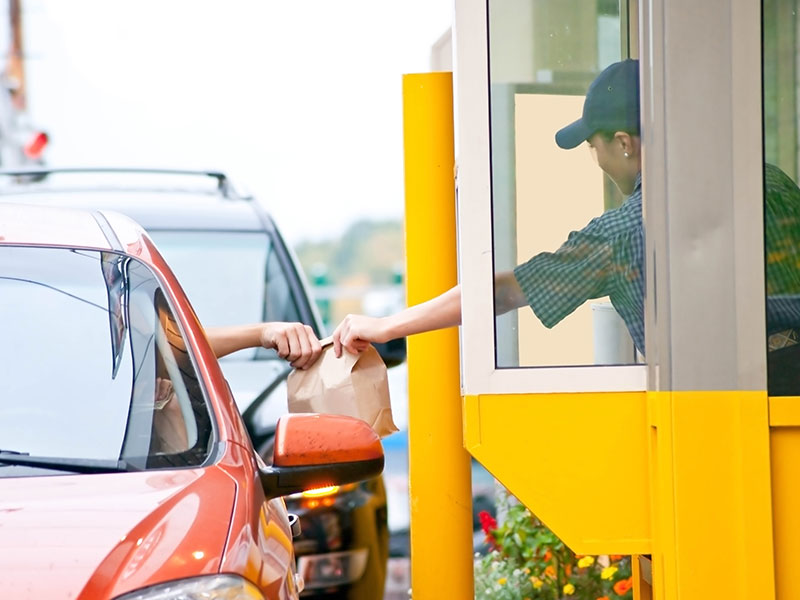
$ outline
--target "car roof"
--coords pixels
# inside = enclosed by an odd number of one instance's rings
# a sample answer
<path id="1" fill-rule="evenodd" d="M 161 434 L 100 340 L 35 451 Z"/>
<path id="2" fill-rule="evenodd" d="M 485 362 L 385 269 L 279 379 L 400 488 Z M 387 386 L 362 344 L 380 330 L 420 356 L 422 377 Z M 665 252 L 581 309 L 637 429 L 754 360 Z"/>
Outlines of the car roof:
<path id="1" fill-rule="evenodd" d="M 25 204 L 0 203 L 0 245 L 29 245 L 62 246 L 77 248 L 93 248 L 107 250 L 122 250 L 120 239 L 128 244 L 140 241 L 144 233 L 137 224 L 125 216 L 112 213 Z"/>
<path id="2" fill-rule="evenodd" d="M 221 173 L 147 171 L 111 171 L 86 169 L 76 172 L 57 172 L 37 181 L 4 185 L 0 190 L 0 201 L 53 206 L 114 210 L 129 216 L 147 230 L 197 230 L 262 231 L 272 225 L 249 196 L 243 195 L 220 183 L 227 181 Z"/>

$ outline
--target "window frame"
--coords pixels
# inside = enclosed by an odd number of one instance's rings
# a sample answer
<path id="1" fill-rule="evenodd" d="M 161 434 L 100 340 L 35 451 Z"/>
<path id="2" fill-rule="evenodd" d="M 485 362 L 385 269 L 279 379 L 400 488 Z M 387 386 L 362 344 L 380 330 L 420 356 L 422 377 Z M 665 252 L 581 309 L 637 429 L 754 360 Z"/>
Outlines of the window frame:
<path id="1" fill-rule="evenodd" d="M 455 110 L 457 162 L 458 250 L 459 272 L 462 294 L 461 361 L 462 392 L 466 395 L 513 393 L 528 393 L 640 391 L 646 388 L 647 370 L 646 365 L 558 366 L 500 368 L 496 367 L 495 348 L 493 215 L 491 199 L 491 178 L 488 33 L 488 0 L 456 0 L 454 31 L 454 75 L 457 103 Z"/>

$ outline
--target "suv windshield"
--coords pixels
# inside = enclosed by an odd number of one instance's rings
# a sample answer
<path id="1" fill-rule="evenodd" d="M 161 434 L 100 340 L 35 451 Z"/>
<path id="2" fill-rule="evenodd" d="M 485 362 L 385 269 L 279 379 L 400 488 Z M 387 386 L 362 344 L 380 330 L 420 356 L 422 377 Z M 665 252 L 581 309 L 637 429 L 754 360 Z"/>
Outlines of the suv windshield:
<path id="1" fill-rule="evenodd" d="M 271 239 L 264 232 L 218 231 L 170 231 L 149 229 L 150 234 L 181 283 L 200 320 L 205 326 L 213 327 L 265 321 L 301 321 L 300 316 L 288 280 Z M 234 354 L 235 358 L 262 358 L 277 357 L 274 351 L 247 349 Z"/>
<path id="2" fill-rule="evenodd" d="M 0 246 L 0 329 L 3 333 L 0 356 L 3 374 L 0 386 L 0 449 L 37 457 L 122 461 L 136 469 L 202 465 L 208 456 L 213 437 L 210 413 L 179 328 L 152 272 L 140 261 L 110 252 L 53 248 L 29 248 Z M 0 476 L 9 475 L 9 470 L 0 466 Z"/>

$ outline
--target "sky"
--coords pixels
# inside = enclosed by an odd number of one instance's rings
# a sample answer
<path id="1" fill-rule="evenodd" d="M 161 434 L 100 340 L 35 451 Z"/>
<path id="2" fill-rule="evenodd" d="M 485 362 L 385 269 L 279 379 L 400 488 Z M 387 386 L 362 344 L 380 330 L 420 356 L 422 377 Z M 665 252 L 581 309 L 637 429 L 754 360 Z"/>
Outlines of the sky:
<path id="1" fill-rule="evenodd" d="M 48 164 L 66 166 L 150 166 L 225 169 L 266 205 L 290 243 L 337 237 L 356 219 L 403 218 L 402 75 L 430 71 L 430 48 L 452 24 L 452 0 L 144 0 L 23 0 L 28 108 L 32 122 L 49 133 Z"/>

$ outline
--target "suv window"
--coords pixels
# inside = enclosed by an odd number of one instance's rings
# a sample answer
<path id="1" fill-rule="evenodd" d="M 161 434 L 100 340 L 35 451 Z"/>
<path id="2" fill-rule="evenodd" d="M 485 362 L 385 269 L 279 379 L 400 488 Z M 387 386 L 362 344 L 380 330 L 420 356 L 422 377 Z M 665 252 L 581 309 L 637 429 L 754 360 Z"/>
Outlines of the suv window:
<path id="1" fill-rule="evenodd" d="M 193 364 L 163 292 L 150 269 L 138 260 L 111 252 L 49 248 L 5 247 L 0 248 L 0 296 L 3 306 L 0 317 L 3 342 L 0 346 L 4 393 L 0 398 L 0 448 L 39 456 L 92 459 L 121 459 L 138 468 L 158 468 L 201 465 L 207 458 L 214 438 L 210 413 Z"/>
<path id="2" fill-rule="evenodd" d="M 175 273 L 203 324 L 212 327 L 263 321 L 301 321 L 300 314 L 286 273 L 271 238 L 263 232 L 209 231 L 184 231 L 150 230 L 150 234 Z M 274 351 L 247 349 L 235 354 L 240 358 L 263 358 L 276 357 Z"/>

